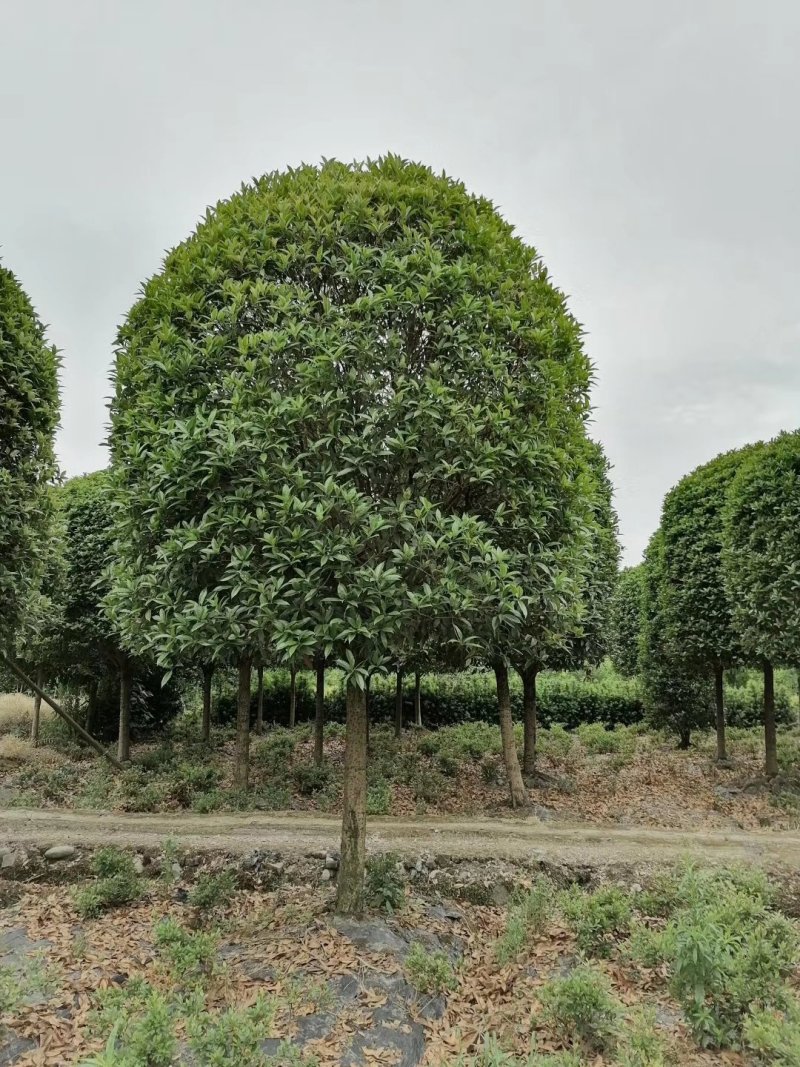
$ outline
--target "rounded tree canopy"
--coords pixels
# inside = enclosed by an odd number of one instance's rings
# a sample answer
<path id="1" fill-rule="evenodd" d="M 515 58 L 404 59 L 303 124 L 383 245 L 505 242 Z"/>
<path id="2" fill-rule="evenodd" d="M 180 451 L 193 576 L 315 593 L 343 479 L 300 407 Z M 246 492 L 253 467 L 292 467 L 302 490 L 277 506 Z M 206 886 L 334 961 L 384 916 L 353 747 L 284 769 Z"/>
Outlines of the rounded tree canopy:
<path id="1" fill-rule="evenodd" d="M 56 350 L 47 344 L 44 329 L 15 276 L 0 265 L 0 438 L 0 648 L 7 647 L 18 622 L 21 606 L 29 596 L 43 558 L 43 550 L 48 534 L 49 510 L 46 486 L 56 472 L 53 439 L 59 416 L 58 361 Z"/>
<path id="2" fill-rule="evenodd" d="M 730 485 L 724 519 L 725 545 L 723 558 L 726 584 L 733 607 L 733 621 L 748 655 L 795 668 L 800 660 L 800 431 L 782 434 L 767 444 L 754 448 Z"/>
<path id="3" fill-rule="evenodd" d="M 491 603 L 500 620 L 520 599 L 513 560 L 494 533 L 535 499 L 543 503 L 528 530 L 533 543 L 551 538 L 547 502 L 558 498 L 569 451 L 587 410 L 590 372 L 576 324 L 536 255 L 486 201 L 423 166 L 390 157 L 360 165 L 326 164 L 266 175 L 209 211 L 194 235 L 172 252 L 128 316 L 119 336 L 111 440 L 122 504 L 118 516 L 120 560 L 115 579 L 114 610 L 130 643 L 147 642 L 164 664 L 207 648 L 221 655 L 248 654 L 271 640 L 288 657 L 319 647 L 352 661 L 380 663 L 423 618 L 443 636 L 466 640 L 470 618 Z"/>
<path id="4" fill-rule="evenodd" d="M 732 607 L 724 581 L 722 559 L 724 527 L 723 514 L 728 490 L 741 465 L 754 450 L 752 446 L 718 456 L 683 478 L 666 496 L 662 513 L 665 576 L 668 584 L 666 611 L 671 640 L 678 654 L 696 665 L 728 666 L 740 659 L 742 652 L 732 620 Z"/>
<path id="5" fill-rule="evenodd" d="M 638 672 L 642 626 L 642 608 L 644 569 L 644 564 L 622 569 L 618 576 L 610 600 L 608 624 L 607 651 L 616 669 L 625 676 L 633 676 Z"/>

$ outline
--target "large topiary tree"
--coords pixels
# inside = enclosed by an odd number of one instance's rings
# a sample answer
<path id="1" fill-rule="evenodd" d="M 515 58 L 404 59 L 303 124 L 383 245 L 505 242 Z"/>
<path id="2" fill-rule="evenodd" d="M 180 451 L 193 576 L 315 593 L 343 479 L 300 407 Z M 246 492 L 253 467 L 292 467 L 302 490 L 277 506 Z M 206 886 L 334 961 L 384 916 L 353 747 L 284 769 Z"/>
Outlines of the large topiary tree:
<path id="1" fill-rule="evenodd" d="M 782 434 L 768 444 L 753 449 L 740 466 L 729 488 L 724 516 L 724 540 L 723 561 L 726 586 L 733 612 L 733 623 L 745 652 L 762 663 L 764 674 L 765 767 L 767 775 L 775 775 L 778 771 L 774 684 L 774 666 L 797 666 L 800 647 L 800 431 Z"/>
<path id="2" fill-rule="evenodd" d="M 20 620 L 21 609 L 31 595 L 45 559 L 49 525 L 49 501 L 46 486 L 56 473 L 53 440 L 59 416 L 58 361 L 56 350 L 47 343 L 44 330 L 28 298 L 13 274 L 0 265 L 0 653 L 7 654 L 12 651 L 14 634 Z"/>
<path id="3" fill-rule="evenodd" d="M 664 564 L 666 587 L 666 623 L 670 641 L 676 652 L 692 668 L 712 670 L 714 679 L 718 760 L 726 760 L 724 690 L 724 670 L 742 660 L 742 650 L 732 619 L 732 605 L 724 580 L 722 564 L 723 530 L 723 513 L 728 490 L 740 466 L 753 449 L 744 449 L 721 455 L 687 475 L 666 495 L 662 513 Z"/>
<path id="4" fill-rule="evenodd" d="M 165 666 L 205 653 L 240 662 L 237 778 L 246 783 L 251 661 L 278 654 L 286 663 L 322 655 L 346 671 L 347 735 L 339 909 L 355 913 L 362 907 L 366 794 L 366 679 L 395 665 L 413 633 L 435 633 L 439 645 L 478 649 L 480 620 L 492 616 L 497 634 L 516 625 L 523 609 L 520 576 L 498 533 L 515 514 L 525 486 L 558 487 L 564 476 L 563 442 L 572 439 L 586 405 L 589 369 L 577 340 L 580 333 L 536 258 L 486 200 L 470 196 L 461 184 L 390 156 L 364 165 L 328 164 L 265 176 L 210 211 L 194 235 L 169 255 L 119 332 L 111 439 L 120 505 L 117 517 L 119 556 L 112 598 L 114 614 L 130 648 L 151 650 Z"/>

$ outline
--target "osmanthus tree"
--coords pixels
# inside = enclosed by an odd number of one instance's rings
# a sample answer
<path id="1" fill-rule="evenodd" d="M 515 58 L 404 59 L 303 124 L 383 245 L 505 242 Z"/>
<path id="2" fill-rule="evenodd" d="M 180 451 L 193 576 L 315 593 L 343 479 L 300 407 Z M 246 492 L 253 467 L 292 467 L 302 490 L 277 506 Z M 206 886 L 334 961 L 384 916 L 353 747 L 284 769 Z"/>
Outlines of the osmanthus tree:
<path id="1" fill-rule="evenodd" d="M 366 786 L 365 681 L 372 671 L 390 669 L 404 633 L 434 625 L 463 647 L 477 646 L 476 620 L 491 613 L 500 629 L 524 610 L 519 577 L 497 534 L 505 522 L 509 487 L 557 484 L 564 472 L 557 459 L 562 433 L 573 434 L 571 411 L 585 408 L 589 369 L 576 341 L 580 333 L 536 258 L 486 200 L 470 196 L 462 185 L 416 164 L 391 157 L 361 165 L 327 164 L 264 176 L 209 212 L 193 236 L 169 255 L 119 332 L 111 437 L 118 495 L 114 614 L 130 647 L 147 647 L 166 667 L 204 649 L 240 660 L 237 779 L 246 781 L 251 659 L 276 652 L 286 662 L 323 655 L 346 671 L 348 717 L 339 909 L 355 913 L 362 907 Z"/>
<path id="2" fill-rule="evenodd" d="M 590 439 L 577 437 L 574 448 L 572 498 L 566 511 L 572 524 L 562 526 L 552 550 L 558 563 L 553 569 L 554 581 L 548 584 L 538 583 L 538 601 L 525 622 L 523 650 L 515 662 L 523 683 L 524 744 L 523 775 L 530 780 L 536 773 L 536 745 L 537 723 L 536 678 L 545 666 L 560 669 L 587 669 L 598 664 L 606 653 L 608 615 L 619 564 L 618 518 L 614 506 L 609 463 L 600 444 Z M 533 566 L 540 569 L 541 559 L 533 559 Z"/>
<path id="3" fill-rule="evenodd" d="M 774 693 L 774 666 L 797 666 L 800 651 L 800 431 L 782 434 L 765 445 L 753 449 L 741 464 L 729 487 L 724 514 L 723 566 L 725 582 L 733 613 L 733 625 L 748 656 L 762 663 L 764 675 L 765 771 L 770 777 L 778 773 L 776 725 Z"/>
<path id="4" fill-rule="evenodd" d="M 705 727 L 710 721 L 711 686 L 706 675 L 689 665 L 671 640 L 669 605 L 669 582 L 665 565 L 663 532 L 660 528 L 652 537 L 647 548 L 641 572 L 641 629 L 639 670 L 643 682 L 646 707 L 651 724 L 677 732 L 682 748 L 689 748 L 692 730 Z"/>
<path id="5" fill-rule="evenodd" d="M 728 490 L 740 466 L 752 452 L 752 447 L 720 455 L 683 478 L 667 495 L 664 501 L 661 522 L 666 589 L 665 594 L 666 629 L 676 654 L 692 668 L 713 671 L 714 681 L 718 761 L 727 759 L 724 696 L 724 670 L 742 660 L 742 649 L 732 618 L 732 604 L 724 580 L 722 558 L 724 528 L 723 513 Z"/>
<path id="6" fill-rule="evenodd" d="M 643 563 L 635 566 L 624 568 L 619 573 L 610 598 L 606 643 L 607 652 L 616 670 L 621 674 L 628 677 L 635 675 L 639 669 L 640 649 L 642 626 L 642 607 L 644 568 Z"/>
<path id="7" fill-rule="evenodd" d="M 47 486 L 56 474 L 53 440 L 59 416 L 58 359 L 55 348 L 47 343 L 43 326 L 15 276 L 0 264 L 0 655 L 13 655 L 14 637 L 23 607 L 31 596 L 41 573 L 46 551 L 50 518 L 50 505 Z"/>

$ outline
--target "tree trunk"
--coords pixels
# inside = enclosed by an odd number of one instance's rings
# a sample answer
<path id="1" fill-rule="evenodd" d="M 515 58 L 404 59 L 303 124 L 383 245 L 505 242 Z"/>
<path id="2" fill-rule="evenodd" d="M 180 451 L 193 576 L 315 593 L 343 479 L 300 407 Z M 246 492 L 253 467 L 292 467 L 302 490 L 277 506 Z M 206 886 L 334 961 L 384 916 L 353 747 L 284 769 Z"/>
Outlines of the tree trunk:
<path id="1" fill-rule="evenodd" d="M 126 659 L 120 664 L 119 730 L 118 735 L 118 748 L 117 757 L 120 763 L 124 763 L 130 760 L 131 693 L 132 687 L 132 670 L 130 662 Z"/>
<path id="2" fill-rule="evenodd" d="M 421 689 L 421 673 L 417 670 L 415 673 L 414 698 L 414 706 L 415 724 L 418 728 L 422 728 Z"/>
<path id="3" fill-rule="evenodd" d="M 314 761 L 316 766 L 322 766 L 324 751 L 324 720 L 325 688 L 325 659 L 320 655 L 316 665 L 315 717 L 314 736 Z"/>
<path id="4" fill-rule="evenodd" d="M 40 693 L 36 693 L 34 699 L 34 704 L 31 728 L 31 741 L 34 746 L 38 745 L 39 737 L 40 718 L 42 698 Z M 44 685 L 45 680 L 43 667 L 38 667 L 36 678 L 37 685 L 41 690 Z"/>
<path id="5" fill-rule="evenodd" d="M 402 735 L 403 723 L 403 671 L 400 667 L 396 673 L 395 713 L 395 738 L 400 739 Z"/>
<path id="6" fill-rule="evenodd" d="M 521 673 L 523 685 L 524 737 L 523 773 L 526 778 L 533 778 L 536 771 L 537 710 L 536 680 L 538 671 L 536 667 L 527 667 Z"/>
<path id="7" fill-rule="evenodd" d="M 367 714 L 366 691 L 349 684 L 346 694 L 347 715 L 340 866 L 338 874 L 336 909 L 338 914 L 360 916 L 364 907 L 364 879 L 366 852 L 365 839 L 366 832 L 367 756 Z"/>
<path id="8" fill-rule="evenodd" d="M 234 776 L 234 784 L 238 788 L 247 790 L 249 783 L 250 706 L 251 700 L 251 676 L 252 660 L 248 655 L 239 660 L 238 682 L 237 719 Z"/>
<path id="9" fill-rule="evenodd" d="M 255 733 L 260 736 L 263 734 L 264 726 L 264 670 L 263 665 L 259 664 L 257 671 L 257 714 L 255 728 Z"/>
<path id="10" fill-rule="evenodd" d="M 510 790 L 512 808 L 525 807 L 528 802 L 528 796 L 521 772 L 515 743 L 508 678 L 508 670 L 504 663 L 495 667 L 499 716 L 504 759 Z"/>
<path id="11" fill-rule="evenodd" d="M 797 668 L 796 672 L 796 676 L 798 695 L 798 707 L 797 726 L 800 727 L 800 668 Z"/>
<path id="12" fill-rule="evenodd" d="M 210 743 L 211 732 L 212 692 L 213 668 L 207 664 L 202 670 L 203 686 L 202 723 L 202 740 L 207 743 Z"/>
<path id="13" fill-rule="evenodd" d="M 97 707 L 98 685 L 97 679 L 93 678 L 89 682 L 87 695 L 86 730 L 91 735 L 96 727 Z"/>
<path id="14" fill-rule="evenodd" d="M 290 694 L 289 717 L 289 728 L 292 729 L 296 726 L 296 704 L 297 700 L 296 681 L 296 676 L 297 672 L 296 668 L 293 664 L 290 669 Z"/>
<path id="15" fill-rule="evenodd" d="M 717 761 L 727 761 L 726 738 L 726 721 L 724 701 L 724 676 L 722 666 L 717 665 L 714 672 L 715 690 L 716 724 L 717 752 Z"/>
<path id="16" fill-rule="evenodd" d="M 371 675 L 368 674 L 365 680 L 364 697 L 366 724 L 366 737 L 367 753 L 370 749 L 370 703 Z"/>
<path id="17" fill-rule="evenodd" d="M 682 750 L 687 750 L 690 748 L 691 740 L 691 729 L 683 725 L 679 727 L 679 748 Z"/>
<path id="18" fill-rule="evenodd" d="M 764 719 L 765 741 L 765 772 L 768 777 L 774 777 L 778 772 L 776 719 L 775 710 L 774 683 L 774 671 L 772 663 L 766 660 L 763 665 L 764 685 Z"/>

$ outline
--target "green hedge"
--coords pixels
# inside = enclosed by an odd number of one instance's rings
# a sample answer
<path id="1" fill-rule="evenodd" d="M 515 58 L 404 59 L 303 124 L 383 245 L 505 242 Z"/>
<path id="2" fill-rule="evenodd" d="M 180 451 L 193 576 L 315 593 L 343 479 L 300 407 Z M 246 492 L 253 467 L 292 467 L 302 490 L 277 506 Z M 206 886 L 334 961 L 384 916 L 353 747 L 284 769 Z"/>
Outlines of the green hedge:
<path id="1" fill-rule="evenodd" d="M 566 672 L 547 672 L 540 675 L 537 684 L 539 721 L 543 728 L 557 722 L 572 730 L 583 723 L 601 723 L 609 727 L 634 724 L 644 719 L 644 709 L 637 680 L 624 678 L 607 668 L 601 668 L 592 679 Z M 494 675 L 485 673 L 424 674 L 421 683 L 423 724 L 430 729 L 465 722 L 497 722 L 497 711 Z M 737 726 L 754 726 L 761 722 L 761 680 L 757 672 L 739 672 L 738 684 L 725 687 L 730 724 Z M 289 702 L 289 671 L 277 669 L 265 672 L 265 720 L 287 726 Z M 394 677 L 379 676 L 372 679 L 370 707 L 372 721 L 394 721 Z M 326 676 L 326 718 L 331 721 L 345 722 L 345 705 L 340 672 L 331 669 Z M 314 717 L 314 674 L 300 671 L 297 677 L 297 722 L 309 721 Z M 796 700 L 791 685 L 791 672 L 776 672 L 776 702 L 780 721 L 787 721 L 795 712 Z M 233 722 L 236 714 L 236 697 L 231 683 L 226 678 L 216 699 L 218 721 Z M 522 719 L 522 686 L 516 674 L 512 673 L 510 683 L 513 716 L 517 721 Z M 404 718 L 407 724 L 413 721 L 413 676 L 407 676 L 404 692 Z M 255 719 L 257 697 L 253 694 L 252 715 Z"/>

